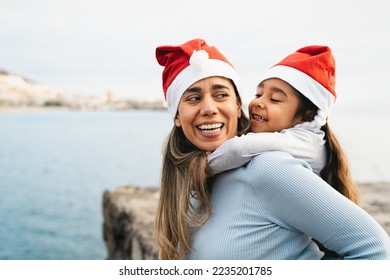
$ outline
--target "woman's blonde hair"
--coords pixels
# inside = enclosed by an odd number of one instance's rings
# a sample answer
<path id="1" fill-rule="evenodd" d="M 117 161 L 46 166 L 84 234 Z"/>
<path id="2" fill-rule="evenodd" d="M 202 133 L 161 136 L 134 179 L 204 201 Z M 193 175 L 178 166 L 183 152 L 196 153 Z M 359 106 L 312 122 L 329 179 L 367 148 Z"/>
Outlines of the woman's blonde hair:
<path id="1" fill-rule="evenodd" d="M 209 188 L 212 178 L 207 176 L 207 157 L 204 151 L 200 150 L 188 141 L 181 128 L 174 126 L 169 135 L 163 154 L 162 174 L 161 178 L 160 195 L 157 212 L 155 226 L 156 240 L 160 250 L 159 255 L 160 259 L 181 259 L 188 253 L 191 248 L 191 231 L 203 225 L 209 217 L 211 209 L 209 193 Z M 247 131 L 249 127 L 249 120 L 241 109 L 241 116 L 238 120 L 238 126 L 237 135 L 241 135 Z M 241 100 L 236 92 L 238 102 L 241 104 Z"/>

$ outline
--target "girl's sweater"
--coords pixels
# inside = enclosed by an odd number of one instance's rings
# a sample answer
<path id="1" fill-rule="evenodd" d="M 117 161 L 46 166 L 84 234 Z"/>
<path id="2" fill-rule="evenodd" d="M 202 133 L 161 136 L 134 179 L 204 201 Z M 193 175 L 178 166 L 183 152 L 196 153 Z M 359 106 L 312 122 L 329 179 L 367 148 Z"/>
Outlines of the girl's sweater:
<path id="1" fill-rule="evenodd" d="M 247 163 L 255 156 L 267 151 L 283 151 L 288 153 L 299 159 L 306 161 L 312 168 L 314 172 L 318 175 L 325 165 L 326 159 L 326 152 L 324 134 L 322 130 L 301 125 L 298 125 L 292 128 L 285 129 L 280 132 L 251 133 L 230 139 L 224 143 L 208 156 L 208 163 L 211 170 L 212 174 L 217 174 L 221 172 L 239 167 Z"/>

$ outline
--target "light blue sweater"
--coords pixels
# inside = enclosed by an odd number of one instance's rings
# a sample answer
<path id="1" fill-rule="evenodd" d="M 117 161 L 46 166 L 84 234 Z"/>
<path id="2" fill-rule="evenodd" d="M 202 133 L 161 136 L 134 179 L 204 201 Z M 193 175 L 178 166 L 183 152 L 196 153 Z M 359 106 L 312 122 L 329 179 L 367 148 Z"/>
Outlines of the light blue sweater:
<path id="1" fill-rule="evenodd" d="M 380 225 L 362 209 L 340 194 L 311 171 L 310 167 L 306 162 L 296 159 L 285 152 L 265 152 L 255 157 L 247 164 L 242 167 L 222 173 L 216 176 L 212 189 L 212 214 L 208 221 L 198 230 L 193 232 L 193 248 L 185 259 L 285 259 L 321 259 L 323 254 L 312 240 L 316 239 L 324 245 L 349 259 L 390 259 L 390 238 Z"/>

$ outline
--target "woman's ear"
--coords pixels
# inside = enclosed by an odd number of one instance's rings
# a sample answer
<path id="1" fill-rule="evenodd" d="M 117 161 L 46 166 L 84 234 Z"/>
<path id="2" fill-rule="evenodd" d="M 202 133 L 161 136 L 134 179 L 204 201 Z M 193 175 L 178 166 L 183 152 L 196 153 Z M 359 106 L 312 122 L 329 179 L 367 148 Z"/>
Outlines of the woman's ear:
<path id="1" fill-rule="evenodd" d="M 181 127 L 181 123 L 179 117 L 179 115 L 177 114 L 174 121 L 176 126 L 177 127 Z"/>
<path id="2" fill-rule="evenodd" d="M 237 107 L 238 105 L 237 111 L 238 109 L 237 114 L 237 118 L 241 118 L 242 106 L 239 101 L 238 103 L 237 101 Z"/>

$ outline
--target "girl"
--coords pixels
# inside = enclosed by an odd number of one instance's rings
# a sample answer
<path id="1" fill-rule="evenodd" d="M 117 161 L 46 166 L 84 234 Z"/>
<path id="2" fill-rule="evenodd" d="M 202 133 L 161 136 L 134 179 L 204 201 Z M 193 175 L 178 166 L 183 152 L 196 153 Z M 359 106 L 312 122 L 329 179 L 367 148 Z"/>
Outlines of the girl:
<path id="1" fill-rule="evenodd" d="M 315 173 L 320 176 L 338 191 L 353 201 L 358 204 L 359 200 L 356 186 L 352 180 L 346 156 L 337 139 L 332 132 L 327 122 L 328 113 L 336 97 L 335 88 L 335 61 L 329 46 L 307 46 L 296 51 L 271 68 L 265 75 L 257 88 L 256 97 L 249 103 L 249 114 L 251 122 L 251 133 L 227 141 L 208 156 L 209 167 L 214 174 L 241 166 L 248 162 L 255 156 L 266 151 L 284 151 L 309 163 Z"/>

